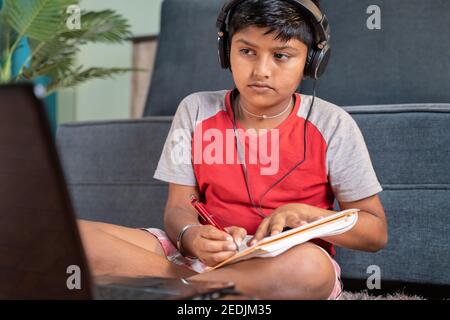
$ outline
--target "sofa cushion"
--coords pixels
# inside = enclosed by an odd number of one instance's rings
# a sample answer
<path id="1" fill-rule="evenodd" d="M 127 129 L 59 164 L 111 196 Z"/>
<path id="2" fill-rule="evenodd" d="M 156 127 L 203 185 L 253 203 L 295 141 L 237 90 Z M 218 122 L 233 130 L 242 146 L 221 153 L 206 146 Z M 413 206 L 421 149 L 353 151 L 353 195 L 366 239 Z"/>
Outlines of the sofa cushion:
<path id="1" fill-rule="evenodd" d="M 450 246 L 448 242 L 450 231 L 450 133 L 450 105 L 430 105 L 358 106 L 344 108 L 354 117 L 364 136 L 375 170 L 384 190 L 380 195 L 389 223 L 389 242 L 386 248 L 375 254 L 337 248 L 337 259 L 343 269 L 343 278 L 368 279 L 367 268 L 371 265 L 380 266 L 382 280 L 398 280 L 410 282 L 442 284 L 450 285 Z M 77 214 L 80 218 L 103 221 L 134 227 L 162 227 L 163 212 L 167 195 L 167 185 L 152 178 L 170 126 L 172 117 L 149 117 L 134 121 L 115 121 L 111 122 L 67 124 L 60 126 L 57 133 L 57 141 L 67 179 Z"/>
<path id="2" fill-rule="evenodd" d="M 167 185 L 154 179 L 153 175 L 167 135 L 169 130 L 172 117 L 153 117 L 134 121 L 83 122 L 60 125 L 57 131 L 57 144 L 76 212 L 78 217 L 84 219 L 108 222 L 133 227 L 162 227 L 163 211 L 167 196 Z"/>
<path id="3" fill-rule="evenodd" d="M 330 22 L 332 55 L 324 76 L 320 79 L 318 89 L 321 97 L 339 105 L 418 103 L 438 102 L 449 103 L 450 63 L 448 56 L 450 49 L 450 38 L 442 35 L 445 30 L 450 30 L 450 21 L 444 13 L 450 11 L 450 1 L 444 0 L 425 1 L 421 0 L 322 0 L 321 4 Z M 215 24 L 219 11 L 226 0 L 165 0 L 162 4 L 161 24 L 156 59 L 144 114 L 148 115 L 173 115 L 181 99 L 193 92 L 229 89 L 233 87 L 231 72 L 220 68 L 217 57 L 217 32 Z M 366 23 L 370 16 L 366 10 L 372 5 L 377 5 L 381 11 L 381 29 L 369 30 Z M 310 92 L 310 82 L 305 82 L 302 86 L 306 93 Z"/>
<path id="4" fill-rule="evenodd" d="M 450 284 L 450 277 L 447 271 L 450 267 L 450 247 L 447 240 L 450 233 L 450 155 L 450 105 L 428 105 L 417 105 L 358 106 L 345 108 L 360 126 L 370 153 L 375 170 L 384 190 L 379 194 L 388 219 L 389 241 L 386 248 L 376 253 L 369 253 L 337 248 L 337 259 L 342 267 L 344 278 L 367 279 L 370 274 L 367 269 L 372 265 L 380 266 L 382 280 L 398 280 L 421 283 Z"/>

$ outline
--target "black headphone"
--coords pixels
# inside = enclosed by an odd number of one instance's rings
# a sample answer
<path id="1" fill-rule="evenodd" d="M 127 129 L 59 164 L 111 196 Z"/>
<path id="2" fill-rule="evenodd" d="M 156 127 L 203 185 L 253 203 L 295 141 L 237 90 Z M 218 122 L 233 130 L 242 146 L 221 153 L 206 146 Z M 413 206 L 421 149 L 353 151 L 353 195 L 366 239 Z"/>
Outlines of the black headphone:
<path id="1" fill-rule="evenodd" d="M 311 0 L 283 0 L 297 6 L 302 12 L 306 14 L 314 33 L 314 43 L 309 50 L 306 65 L 304 71 L 304 76 L 314 79 L 318 79 L 323 73 L 330 57 L 331 51 L 329 42 L 330 38 L 330 29 L 327 18 Z M 229 37 L 229 31 L 228 26 L 231 16 L 230 12 L 238 5 L 247 0 L 229 0 L 223 7 L 217 19 L 216 25 L 218 29 L 218 57 L 220 65 L 224 69 L 231 68 L 230 59 L 230 49 L 231 45 Z"/>

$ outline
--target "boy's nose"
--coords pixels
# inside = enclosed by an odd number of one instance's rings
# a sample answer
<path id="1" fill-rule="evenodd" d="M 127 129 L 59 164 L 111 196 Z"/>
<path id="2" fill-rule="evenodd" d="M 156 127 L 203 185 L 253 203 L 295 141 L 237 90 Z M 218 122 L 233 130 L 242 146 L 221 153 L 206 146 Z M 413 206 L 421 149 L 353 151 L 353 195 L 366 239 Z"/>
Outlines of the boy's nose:
<path id="1" fill-rule="evenodd" d="M 269 58 L 267 57 L 260 57 L 256 62 L 254 68 L 254 75 L 256 79 L 261 79 L 266 78 L 266 79 L 270 78 L 271 74 L 271 62 Z"/>

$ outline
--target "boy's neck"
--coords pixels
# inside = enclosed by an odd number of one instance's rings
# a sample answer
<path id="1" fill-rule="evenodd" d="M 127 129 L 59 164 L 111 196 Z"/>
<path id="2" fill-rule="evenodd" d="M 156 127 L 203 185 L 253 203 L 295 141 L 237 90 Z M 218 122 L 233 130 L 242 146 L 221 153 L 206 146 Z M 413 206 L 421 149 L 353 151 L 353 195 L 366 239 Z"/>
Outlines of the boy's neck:
<path id="1" fill-rule="evenodd" d="M 259 129 L 271 129 L 276 127 L 289 117 L 293 110 L 295 105 L 295 101 L 293 97 L 291 99 L 288 106 L 286 103 L 282 105 L 272 107 L 264 110 L 268 116 L 276 116 L 273 118 L 264 118 L 252 115 L 248 112 L 254 113 L 256 115 L 262 115 L 261 111 L 255 110 L 241 104 L 240 95 L 237 95 L 234 100 L 233 104 L 234 108 L 234 112 L 236 112 L 236 118 L 239 122 L 241 126 L 247 129 L 253 128 L 259 131 Z M 246 110 L 242 109 L 245 108 Z M 276 115 L 281 114 L 278 116 Z"/>

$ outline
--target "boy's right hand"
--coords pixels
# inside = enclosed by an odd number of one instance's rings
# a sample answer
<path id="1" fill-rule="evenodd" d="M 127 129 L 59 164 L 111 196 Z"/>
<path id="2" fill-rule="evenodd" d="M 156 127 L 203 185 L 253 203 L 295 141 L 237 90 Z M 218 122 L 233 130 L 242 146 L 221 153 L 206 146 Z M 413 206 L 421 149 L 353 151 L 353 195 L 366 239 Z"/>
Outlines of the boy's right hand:
<path id="1" fill-rule="evenodd" d="M 200 259 L 204 263 L 209 266 L 214 266 L 223 261 L 229 258 L 235 254 L 237 249 L 235 244 L 231 235 L 216 228 L 210 225 L 203 225 L 199 226 L 193 227 L 186 231 L 182 239 L 182 246 L 187 252 Z"/>

